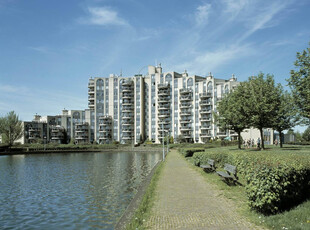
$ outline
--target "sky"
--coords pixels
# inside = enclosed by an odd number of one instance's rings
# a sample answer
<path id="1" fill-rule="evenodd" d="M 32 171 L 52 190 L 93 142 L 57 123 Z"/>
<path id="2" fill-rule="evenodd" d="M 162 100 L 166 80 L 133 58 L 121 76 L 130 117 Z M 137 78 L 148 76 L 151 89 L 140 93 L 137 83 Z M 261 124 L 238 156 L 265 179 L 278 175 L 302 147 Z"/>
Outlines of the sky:
<path id="1" fill-rule="evenodd" d="M 241 81 L 247 80 L 249 76 L 256 75 L 260 72 L 273 74 L 276 82 L 286 87 L 290 72 L 294 67 L 297 53 L 309 47 L 310 37 L 310 0 L 304 0 L 164 0 L 34 0 L 0 0 L 0 117 L 13 110 L 18 114 L 21 120 L 31 120 L 36 113 L 43 116 L 60 114 L 62 109 L 86 109 L 88 101 L 87 86 L 90 77 L 107 77 L 111 74 L 130 76 L 140 73 L 147 74 L 146 66 L 161 63 L 164 72 L 173 71 L 181 73 L 185 70 L 191 75 L 207 76 L 210 72 L 217 78 L 229 79 L 233 73 Z"/>

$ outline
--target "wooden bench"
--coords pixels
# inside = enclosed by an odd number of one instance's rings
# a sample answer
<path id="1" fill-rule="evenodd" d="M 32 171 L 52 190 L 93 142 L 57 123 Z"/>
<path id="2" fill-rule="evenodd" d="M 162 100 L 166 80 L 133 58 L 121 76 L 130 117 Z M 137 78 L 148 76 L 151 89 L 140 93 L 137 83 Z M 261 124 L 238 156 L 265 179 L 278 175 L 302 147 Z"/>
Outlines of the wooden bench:
<path id="1" fill-rule="evenodd" d="M 230 184 L 232 181 L 233 183 L 237 182 L 238 178 L 237 175 L 237 171 L 236 166 L 231 165 L 229 164 L 225 164 L 224 169 L 226 171 L 217 171 L 217 174 L 222 177 L 227 184 Z"/>
<path id="2" fill-rule="evenodd" d="M 215 165 L 215 161 L 212 159 L 208 159 L 208 160 L 207 164 L 203 165 L 200 165 L 201 169 L 202 167 L 204 171 L 207 172 L 215 171 L 216 169 Z"/>

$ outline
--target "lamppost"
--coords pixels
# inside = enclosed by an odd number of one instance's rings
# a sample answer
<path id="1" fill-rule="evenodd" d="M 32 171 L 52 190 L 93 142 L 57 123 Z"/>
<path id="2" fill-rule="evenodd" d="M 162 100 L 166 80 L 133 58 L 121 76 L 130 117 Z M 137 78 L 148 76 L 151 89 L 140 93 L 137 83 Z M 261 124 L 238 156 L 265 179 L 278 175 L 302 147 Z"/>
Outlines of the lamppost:
<path id="1" fill-rule="evenodd" d="M 164 127 L 162 122 L 162 135 L 163 149 L 163 162 L 165 159 L 165 154 L 164 141 Z"/>
<path id="2" fill-rule="evenodd" d="M 44 137 L 44 152 L 46 149 L 46 141 L 47 137 L 45 135 Z"/>
<path id="3" fill-rule="evenodd" d="M 169 151 L 169 143 L 170 139 L 169 141 L 170 137 L 169 139 L 170 135 L 170 134 L 169 130 L 165 131 L 167 132 L 167 155 Z"/>

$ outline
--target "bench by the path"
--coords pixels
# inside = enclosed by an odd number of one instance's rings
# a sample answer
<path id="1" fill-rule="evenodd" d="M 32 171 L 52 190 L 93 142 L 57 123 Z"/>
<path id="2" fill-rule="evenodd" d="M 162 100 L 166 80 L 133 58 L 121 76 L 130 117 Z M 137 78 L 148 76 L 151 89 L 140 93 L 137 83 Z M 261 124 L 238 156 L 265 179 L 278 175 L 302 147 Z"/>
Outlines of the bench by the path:
<path id="1" fill-rule="evenodd" d="M 237 170 L 236 166 L 234 166 L 229 164 L 225 164 L 224 169 L 226 171 L 217 171 L 217 174 L 222 177 L 227 184 L 231 184 L 231 183 L 235 184 L 238 181 Z"/>
<path id="2" fill-rule="evenodd" d="M 199 166 L 206 172 L 212 172 L 216 170 L 215 161 L 212 159 L 208 159 L 207 164 L 201 165 Z"/>

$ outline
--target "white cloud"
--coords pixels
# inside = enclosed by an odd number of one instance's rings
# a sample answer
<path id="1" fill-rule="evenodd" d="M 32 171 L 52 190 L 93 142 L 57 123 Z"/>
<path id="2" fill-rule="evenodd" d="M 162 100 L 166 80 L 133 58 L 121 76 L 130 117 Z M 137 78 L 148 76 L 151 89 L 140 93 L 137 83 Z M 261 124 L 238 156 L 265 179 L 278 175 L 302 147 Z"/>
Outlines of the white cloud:
<path id="1" fill-rule="evenodd" d="M 194 58 L 190 62 L 185 62 L 179 65 L 177 65 L 177 69 L 186 69 L 194 73 L 203 75 L 211 71 L 216 71 L 218 67 L 226 63 L 251 55 L 255 52 L 250 45 L 244 45 L 240 46 L 236 45 L 232 45 L 229 47 L 222 47 L 214 51 L 209 51 L 201 52 Z"/>
<path id="2" fill-rule="evenodd" d="M 49 50 L 50 49 L 44 46 L 38 46 L 36 47 L 27 47 L 30 49 L 40 53 L 46 54 L 50 54 L 53 53 Z"/>
<path id="3" fill-rule="evenodd" d="M 249 5 L 249 0 L 223 0 L 224 6 L 225 4 L 224 13 L 227 13 L 231 15 L 231 19 L 235 18 L 237 15 Z"/>
<path id="4" fill-rule="evenodd" d="M 107 25 L 112 25 L 125 26 L 130 24 L 125 20 L 123 18 L 119 17 L 117 12 L 113 10 L 108 7 L 89 7 L 88 10 L 89 14 L 90 14 L 88 18 L 84 18 L 79 20 L 79 22 L 83 24 L 98 25 L 104 26 Z"/>
<path id="5" fill-rule="evenodd" d="M 204 25 L 208 23 L 208 18 L 210 13 L 211 5 L 212 4 L 205 4 L 197 7 L 197 10 L 195 14 L 195 20 L 197 25 L 199 26 Z"/>
<path id="6" fill-rule="evenodd" d="M 10 85 L 0 85 L 0 92 L 3 93 L 25 93 L 29 91 L 28 88 L 21 86 L 23 87 L 19 87 Z"/>

